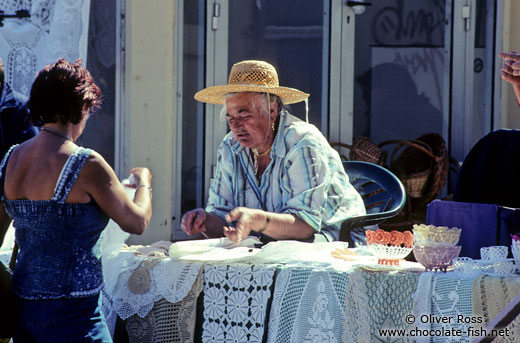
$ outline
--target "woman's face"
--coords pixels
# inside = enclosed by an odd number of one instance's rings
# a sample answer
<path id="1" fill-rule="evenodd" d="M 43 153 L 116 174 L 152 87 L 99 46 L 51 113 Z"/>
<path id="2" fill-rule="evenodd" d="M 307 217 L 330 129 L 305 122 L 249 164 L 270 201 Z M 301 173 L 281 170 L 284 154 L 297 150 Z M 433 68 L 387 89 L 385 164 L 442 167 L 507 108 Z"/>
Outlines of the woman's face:
<path id="1" fill-rule="evenodd" d="M 267 114 L 267 102 L 265 97 L 261 93 L 247 92 L 242 92 L 230 96 L 226 98 L 226 110 L 227 108 L 226 118 L 230 128 L 236 138 L 241 145 L 250 149 L 256 148 L 260 153 L 266 150 L 271 146 L 274 139 L 274 133 L 271 126 L 275 119 L 277 111 L 275 102 L 271 104 L 270 120 Z"/>

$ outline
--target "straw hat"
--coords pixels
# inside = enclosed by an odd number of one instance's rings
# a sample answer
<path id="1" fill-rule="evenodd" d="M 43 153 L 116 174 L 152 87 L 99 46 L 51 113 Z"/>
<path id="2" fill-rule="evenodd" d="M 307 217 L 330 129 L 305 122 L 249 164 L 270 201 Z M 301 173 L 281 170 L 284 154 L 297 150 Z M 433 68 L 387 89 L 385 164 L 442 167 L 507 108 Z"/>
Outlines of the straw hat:
<path id="1" fill-rule="evenodd" d="M 232 66 L 227 85 L 217 86 L 212 86 L 199 91 L 194 96 L 197 101 L 215 104 L 224 104 L 224 95 L 228 93 L 243 92 L 257 92 L 274 94 L 280 97 L 284 104 L 290 104 L 302 101 L 309 97 L 309 94 L 305 93 L 293 88 L 283 87 L 279 86 L 278 75 L 275 68 L 270 64 L 264 61 L 252 60 L 238 62 Z"/>

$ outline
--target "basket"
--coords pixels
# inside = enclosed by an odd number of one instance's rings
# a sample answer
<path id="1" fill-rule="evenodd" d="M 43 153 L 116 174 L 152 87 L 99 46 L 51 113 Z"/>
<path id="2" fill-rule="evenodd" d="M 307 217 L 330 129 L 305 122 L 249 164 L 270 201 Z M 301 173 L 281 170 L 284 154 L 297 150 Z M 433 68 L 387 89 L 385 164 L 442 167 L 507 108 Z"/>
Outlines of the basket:
<path id="1" fill-rule="evenodd" d="M 370 140 L 370 138 L 365 136 L 361 136 L 354 139 L 353 144 L 351 145 L 344 143 L 338 142 L 334 142 L 330 143 L 332 147 L 337 147 L 337 146 L 349 149 L 350 150 L 348 159 L 345 155 L 339 155 L 343 160 L 362 161 L 368 162 L 380 165 L 384 164 L 386 160 L 386 153 Z"/>
<path id="2" fill-rule="evenodd" d="M 409 197 L 419 199 L 423 203 L 427 203 L 434 199 L 440 192 L 445 185 L 449 169 L 449 157 L 446 150 L 446 145 L 444 139 L 439 135 L 435 133 L 430 133 L 421 136 L 415 140 L 406 141 L 404 140 L 391 140 L 378 144 L 380 148 L 391 143 L 396 145 L 391 154 L 390 163 L 390 169 L 401 179 Z"/>

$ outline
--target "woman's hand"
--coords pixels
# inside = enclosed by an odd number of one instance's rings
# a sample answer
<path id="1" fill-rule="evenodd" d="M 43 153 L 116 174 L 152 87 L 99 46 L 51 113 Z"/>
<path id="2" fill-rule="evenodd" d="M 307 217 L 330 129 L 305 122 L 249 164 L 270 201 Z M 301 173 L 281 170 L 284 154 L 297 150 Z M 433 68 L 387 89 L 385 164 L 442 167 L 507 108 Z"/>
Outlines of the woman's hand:
<path id="1" fill-rule="evenodd" d="M 511 83 L 514 85 L 520 85 L 520 54 L 513 51 L 509 53 L 499 53 L 499 57 L 504 60 L 503 65 L 501 69 L 501 75 L 502 79 Z"/>
<path id="2" fill-rule="evenodd" d="M 510 53 L 500 53 L 499 56 L 500 58 L 504 59 L 504 63 L 501 69 L 501 78 L 506 81 L 510 83 L 513 87 L 518 104 L 520 105 L 520 55 L 514 51 Z"/>
<path id="3" fill-rule="evenodd" d="M 230 223 L 232 222 L 236 222 L 235 226 L 224 226 L 224 235 L 226 236 L 234 242 L 237 243 L 249 236 L 249 235 L 252 230 L 257 231 L 263 227 L 267 219 L 266 214 L 263 210 L 246 208 L 244 207 L 238 207 L 230 211 L 225 220 Z"/>
<path id="4" fill-rule="evenodd" d="M 129 180 L 130 179 L 134 180 L 133 181 L 133 185 L 135 185 L 135 187 L 140 187 L 138 186 L 145 185 L 149 186 L 151 185 L 152 175 L 149 169 L 145 167 L 137 167 L 132 169 L 131 168 Z"/>
<path id="5" fill-rule="evenodd" d="M 206 212 L 203 208 L 199 208 L 186 212 L 183 216 L 181 220 L 181 226 L 182 230 L 186 232 L 189 235 L 193 235 L 197 234 L 202 233 L 207 237 L 205 233 L 206 231 L 205 220 L 206 222 Z"/>

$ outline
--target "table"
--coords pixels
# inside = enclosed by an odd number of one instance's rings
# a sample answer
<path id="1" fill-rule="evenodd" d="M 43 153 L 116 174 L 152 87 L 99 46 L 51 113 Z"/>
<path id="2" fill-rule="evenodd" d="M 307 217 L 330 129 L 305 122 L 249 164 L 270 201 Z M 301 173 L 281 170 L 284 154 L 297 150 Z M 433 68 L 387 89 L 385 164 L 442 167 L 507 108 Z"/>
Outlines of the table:
<path id="1" fill-rule="evenodd" d="M 520 290 L 520 276 L 501 277 L 486 275 L 464 275 L 460 273 L 425 273 L 416 263 L 406 262 L 399 268 L 380 267 L 369 257 L 350 262 L 330 258 L 330 251 L 338 246 L 330 243 L 313 244 L 306 258 L 290 247 L 303 243 L 280 244 L 281 249 L 293 257 L 276 262 L 280 257 L 273 253 L 261 263 L 256 258 L 207 259 L 208 254 L 201 255 L 201 261 L 173 259 L 165 254 L 142 255 L 133 247 L 121 250 L 110 263 L 118 266 L 120 272 L 115 283 L 108 278 L 107 285 L 114 284 L 105 294 L 105 307 L 109 317 L 117 316 L 125 321 L 129 342 L 199 342 L 459 342 L 470 342 L 472 334 L 486 325 Z M 520 320 L 515 320 L 508 328 L 509 334 L 494 341 L 517 342 L 520 336 Z M 482 318 L 482 323 L 472 323 L 472 318 Z M 128 280 L 138 280 L 137 285 L 128 284 Z M 405 330 L 399 333 L 381 330 Z M 421 333 L 428 334 L 417 337 Z"/>

